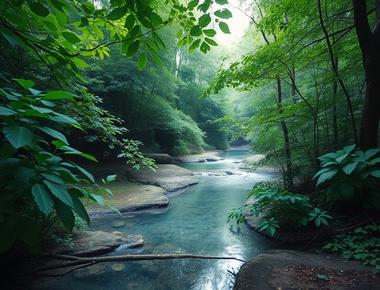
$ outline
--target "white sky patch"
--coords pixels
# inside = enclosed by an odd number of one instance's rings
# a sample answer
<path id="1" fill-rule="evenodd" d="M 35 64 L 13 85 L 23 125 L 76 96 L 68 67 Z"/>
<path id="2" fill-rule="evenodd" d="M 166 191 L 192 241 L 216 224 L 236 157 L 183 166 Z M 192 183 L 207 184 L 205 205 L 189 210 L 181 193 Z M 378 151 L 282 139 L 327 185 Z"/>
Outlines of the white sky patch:
<path id="1" fill-rule="evenodd" d="M 226 34 L 222 32 L 218 29 L 218 32 L 216 36 L 216 41 L 222 46 L 234 46 L 243 36 L 246 30 L 249 26 L 250 18 L 240 10 L 247 11 L 246 5 L 242 5 L 239 0 L 229 0 L 230 5 L 222 6 L 216 4 L 213 11 L 226 7 L 232 12 L 232 18 L 225 20 L 221 19 L 228 24 L 231 32 L 231 34 Z M 249 12 L 246 13 L 249 14 Z"/>

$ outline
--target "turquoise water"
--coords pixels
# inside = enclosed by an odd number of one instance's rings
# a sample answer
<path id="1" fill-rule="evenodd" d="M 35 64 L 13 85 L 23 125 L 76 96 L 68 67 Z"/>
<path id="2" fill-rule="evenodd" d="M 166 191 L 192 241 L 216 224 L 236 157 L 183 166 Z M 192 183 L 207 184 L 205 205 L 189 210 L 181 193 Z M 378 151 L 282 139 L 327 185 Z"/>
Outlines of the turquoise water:
<path id="1" fill-rule="evenodd" d="M 273 176 L 266 174 L 245 173 L 241 175 L 215 176 L 200 176 L 200 183 L 187 189 L 180 194 L 173 194 L 170 198 L 170 204 L 167 209 L 150 211 L 135 214 L 129 213 L 124 219 L 126 226 L 115 229 L 110 226 L 116 217 L 101 218 L 93 221 L 92 228 L 109 231 L 124 231 L 129 234 L 143 234 L 146 246 L 139 250 L 119 249 L 116 254 L 135 252 L 144 253 L 189 253 L 207 255 L 233 256 L 247 260 L 257 255 L 266 249 L 272 248 L 270 242 L 261 236 L 247 229 L 245 225 L 239 227 L 225 223 L 227 214 L 231 209 L 242 205 L 246 198 L 246 193 L 255 182 L 271 179 Z M 93 271 L 93 276 L 88 273 L 89 269 L 83 270 L 55 280 L 54 289 L 113 289 L 117 290 L 126 289 L 136 290 L 155 289 L 231 289 L 233 285 L 233 273 L 237 272 L 242 263 L 234 260 L 178 260 L 174 261 L 163 261 L 127 262 L 122 265 L 117 265 L 120 271 L 114 271 L 115 265 L 109 264 L 103 264 Z M 211 163 L 187 164 L 183 167 L 196 171 L 203 171 L 236 169 L 239 165 L 233 161 L 244 158 L 249 154 L 248 149 L 234 148 L 222 154 L 225 160 Z"/>

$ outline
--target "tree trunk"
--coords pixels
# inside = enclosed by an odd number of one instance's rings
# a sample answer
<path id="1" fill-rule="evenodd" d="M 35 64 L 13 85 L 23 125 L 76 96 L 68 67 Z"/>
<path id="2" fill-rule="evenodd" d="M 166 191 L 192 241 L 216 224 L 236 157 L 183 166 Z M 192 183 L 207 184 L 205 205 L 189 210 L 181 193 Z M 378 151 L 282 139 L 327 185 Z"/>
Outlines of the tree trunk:
<path id="1" fill-rule="evenodd" d="M 337 150 L 339 146 L 339 135 L 338 126 L 337 107 L 337 98 L 338 86 L 338 82 L 334 74 L 333 87 L 333 108 L 332 117 L 333 128 L 333 132 L 334 148 Z M 338 70 L 338 57 L 336 57 L 335 62 L 337 68 Z"/>
<path id="2" fill-rule="evenodd" d="M 379 53 L 380 49 L 380 17 L 378 12 L 376 16 L 376 25 L 373 31 L 371 30 L 368 19 L 366 1 L 360 0 L 353 0 L 355 26 L 362 54 L 364 68 L 366 81 L 366 90 L 361 120 L 359 146 L 363 150 L 377 147 L 378 131 L 378 127 L 380 115 L 380 57 Z M 380 0 L 376 0 L 377 13 L 380 9 Z"/>
<path id="3" fill-rule="evenodd" d="M 284 182 L 286 186 L 288 189 L 292 187 L 293 187 L 293 174 L 292 170 L 291 149 L 290 144 L 289 133 L 287 125 L 285 121 L 281 120 L 280 122 L 283 133 L 284 141 L 285 158 L 286 166 L 286 172 L 284 178 Z M 282 100 L 282 91 L 281 80 L 279 76 L 278 75 L 276 79 L 277 87 L 277 104 L 279 111 L 280 115 L 281 114 L 283 113 Z"/>

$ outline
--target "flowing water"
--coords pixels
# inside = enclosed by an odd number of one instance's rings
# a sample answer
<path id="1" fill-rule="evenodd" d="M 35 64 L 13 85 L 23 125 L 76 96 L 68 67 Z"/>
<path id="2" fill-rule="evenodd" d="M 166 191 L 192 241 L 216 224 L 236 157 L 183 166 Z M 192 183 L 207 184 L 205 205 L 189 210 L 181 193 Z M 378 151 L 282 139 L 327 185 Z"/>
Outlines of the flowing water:
<path id="1" fill-rule="evenodd" d="M 154 253 L 190 253 L 204 255 L 233 256 L 247 260 L 259 254 L 264 250 L 271 248 L 270 242 L 256 233 L 251 231 L 244 225 L 239 226 L 226 224 L 227 214 L 231 209 L 241 206 L 245 201 L 247 192 L 254 183 L 271 179 L 273 175 L 267 174 L 243 173 L 239 175 L 210 176 L 204 173 L 220 172 L 224 170 L 237 170 L 238 166 L 237 161 L 247 157 L 250 153 L 247 148 L 233 148 L 221 154 L 226 160 L 215 162 L 185 164 L 181 166 L 200 174 L 200 183 L 187 189 L 179 194 L 171 194 L 169 208 L 162 210 L 155 210 L 137 213 L 128 213 L 124 219 L 126 226 L 117 229 L 110 227 L 117 217 L 97 219 L 92 224 L 93 229 L 109 231 L 124 231 L 130 234 L 142 234 L 146 243 L 141 250 L 119 249 L 117 254 L 132 253 L 138 252 L 143 254 Z M 101 264 L 89 269 L 74 273 L 55 281 L 54 289 L 78 289 L 83 290 L 92 289 L 127 290 L 170 289 L 176 290 L 187 289 L 231 289 L 233 285 L 233 273 L 237 272 L 242 263 L 234 260 L 169 260 L 165 261 L 153 261 L 131 262 L 112 264 Z"/>

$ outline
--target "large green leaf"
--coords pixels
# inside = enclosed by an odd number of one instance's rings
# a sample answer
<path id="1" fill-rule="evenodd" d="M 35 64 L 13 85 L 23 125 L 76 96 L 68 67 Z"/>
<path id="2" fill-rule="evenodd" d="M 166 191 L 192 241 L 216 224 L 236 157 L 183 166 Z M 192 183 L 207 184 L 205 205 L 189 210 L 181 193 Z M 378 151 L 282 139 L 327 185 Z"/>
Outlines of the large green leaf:
<path id="1" fill-rule="evenodd" d="M 4 106 L 0 106 L 0 116 L 9 116 L 17 114 L 17 112 L 15 112 L 15 111 L 8 108 Z"/>
<path id="2" fill-rule="evenodd" d="M 32 190 L 32 194 L 35 201 L 40 211 L 46 216 L 47 216 L 52 213 L 54 204 L 52 198 L 51 200 L 50 194 L 48 190 L 45 186 L 45 185 L 36 183 L 38 184 L 33 184 Z"/>
<path id="3" fill-rule="evenodd" d="M 44 17 L 48 16 L 50 12 L 49 11 L 46 7 L 39 2 L 35 1 L 29 1 L 29 7 L 33 13 L 34 13 L 39 16 Z"/>
<path id="4" fill-rule="evenodd" d="M 65 136 L 60 132 L 54 129 L 47 127 L 39 127 L 40 130 L 54 138 L 59 140 L 65 143 L 66 144 L 68 144 L 68 142 Z"/>
<path id="5" fill-rule="evenodd" d="M 55 207 L 57 214 L 57 215 L 65 227 L 70 231 L 72 231 L 74 227 L 75 223 L 75 217 L 71 208 L 58 200 L 57 199 L 55 203 Z"/>
<path id="6" fill-rule="evenodd" d="M 124 6 L 113 9 L 108 15 L 107 18 L 110 20 L 114 21 L 119 19 L 123 17 L 128 11 L 128 10 L 127 6 Z"/>
<path id="7" fill-rule="evenodd" d="M 130 57 L 132 56 L 138 51 L 140 42 L 138 41 L 140 40 L 135 40 L 137 41 L 132 42 L 128 47 L 127 51 L 126 56 Z"/>
<path id="8" fill-rule="evenodd" d="M 3 127 L 3 132 L 6 138 L 10 143 L 13 147 L 17 149 L 27 145 L 31 145 L 32 143 L 33 137 L 34 135 L 32 131 L 27 128 L 20 126 L 9 126 L 4 128 Z"/>
<path id="9" fill-rule="evenodd" d="M 72 198 L 68 191 L 67 190 L 65 185 L 57 184 L 48 180 L 45 179 L 43 182 L 49 189 L 52 194 L 64 203 L 72 208 L 74 207 Z"/>
<path id="10" fill-rule="evenodd" d="M 343 171 L 348 175 L 350 175 L 356 168 L 359 163 L 360 162 L 353 162 L 348 164 L 343 167 Z"/>
<path id="11" fill-rule="evenodd" d="M 28 89 L 32 88 L 35 84 L 32 80 L 20 79 L 14 79 L 17 83 L 25 89 Z"/>
<path id="12" fill-rule="evenodd" d="M 90 222 L 90 219 L 86 210 L 84 206 L 83 205 L 82 201 L 77 197 L 76 196 L 72 196 L 73 200 L 74 207 L 74 211 L 83 219 L 88 223 Z"/>
<path id="13" fill-rule="evenodd" d="M 319 176 L 317 183 L 317 187 L 318 186 L 323 183 L 329 180 L 335 176 L 337 174 L 338 170 L 334 169 L 326 172 L 325 172 Z"/>
<path id="14" fill-rule="evenodd" d="M 137 61 L 137 68 L 140 70 L 142 70 L 146 65 L 148 61 L 147 54 L 146 52 L 143 52 L 139 57 Z"/>
<path id="15" fill-rule="evenodd" d="M 68 31 L 64 31 L 63 33 L 62 31 L 62 36 L 68 41 L 73 44 L 79 43 L 81 41 L 77 34 L 73 33 L 75 32 Z"/>
<path id="16" fill-rule="evenodd" d="M 205 14 L 201 16 L 198 21 L 198 25 L 203 28 L 207 26 L 208 26 L 211 21 L 211 18 L 209 14 Z"/>
<path id="17" fill-rule="evenodd" d="M 73 95 L 71 93 L 64 91 L 51 91 L 47 93 L 42 97 L 45 99 L 49 100 L 66 99 L 73 99 Z"/>

